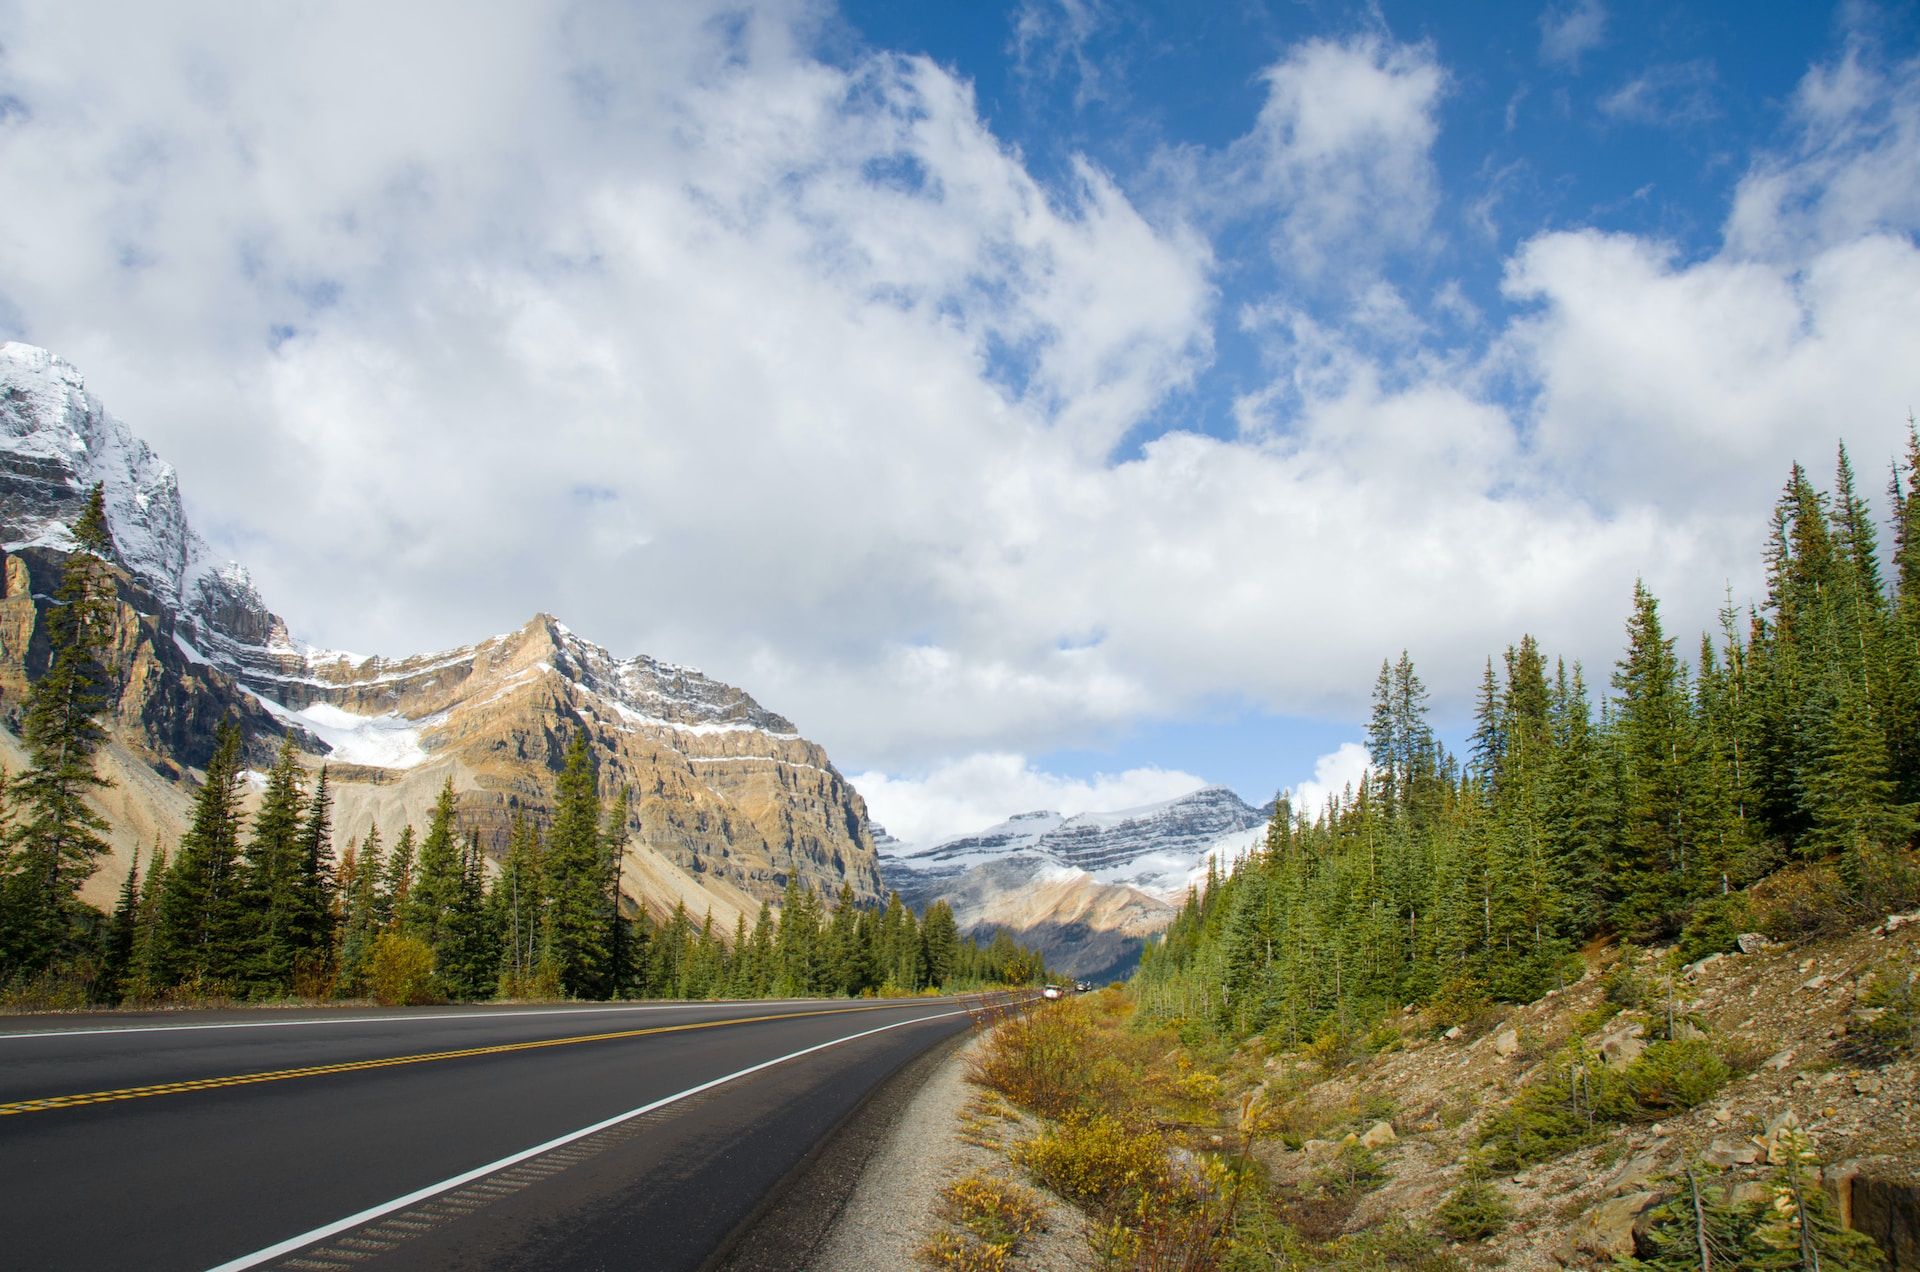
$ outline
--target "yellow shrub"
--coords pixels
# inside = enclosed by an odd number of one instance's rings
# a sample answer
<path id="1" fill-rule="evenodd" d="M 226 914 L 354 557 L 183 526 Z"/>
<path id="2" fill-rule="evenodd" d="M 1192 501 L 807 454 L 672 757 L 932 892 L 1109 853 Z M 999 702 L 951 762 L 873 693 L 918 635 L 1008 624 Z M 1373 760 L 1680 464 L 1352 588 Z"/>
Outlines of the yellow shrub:
<path id="1" fill-rule="evenodd" d="M 369 960 L 368 981 L 372 996 L 382 1005 L 406 1005 L 433 1002 L 436 998 L 432 983 L 433 955 L 431 948 L 419 938 L 388 931 L 373 942 Z"/>
<path id="2" fill-rule="evenodd" d="M 1116 1202 L 1130 1192 L 1157 1190 L 1165 1184 L 1168 1171 L 1167 1151 L 1158 1133 L 1131 1129 L 1111 1116 L 1100 1114 L 1092 1116 L 1076 1115 L 1022 1145 L 1017 1158 L 1041 1182 L 1059 1194 L 1084 1205 L 1100 1205 Z"/>

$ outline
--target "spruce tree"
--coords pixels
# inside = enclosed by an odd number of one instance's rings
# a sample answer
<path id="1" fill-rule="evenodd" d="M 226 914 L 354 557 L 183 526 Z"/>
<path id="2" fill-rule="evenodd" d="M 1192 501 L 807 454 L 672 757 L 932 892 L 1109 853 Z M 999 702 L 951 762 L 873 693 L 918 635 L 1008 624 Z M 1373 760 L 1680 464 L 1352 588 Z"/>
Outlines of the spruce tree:
<path id="1" fill-rule="evenodd" d="M 113 689 L 109 660 L 116 606 L 115 586 L 109 562 L 114 548 L 105 515 L 103 488 L 96 483 L 72 529 L 76 547 L 63 564 L 61 581 L 44 618 L 50 653 L 49 667 L 27 694 L 21 732 L 30 765 L 12 780 L 7 802 L 12 823 L 0 862 L 0 976 L 35 972 L 77 951 L 85 909 L 77 894 L 108 847 L 101 835 L 108 823 L 86 802 L 90 794 L 111 784 L 95 770 L 95 754 L 106 733 L 99 717 L 112 703 Z"/>
<path id="2" fill-rule="evenodd" d="M 239 874 L 237 919 L 243 948 L 235 951 L 237 970 L 249 989 L 257 995 L 280 996 L 291 991 L 297 947 L 299 916 L 303 901 L 303 852 L 300 833 L 304 797 L 296 754 L 290 737 L 283 740 L 265 790 Z"/>
<path id="3" fill-rule="evenodd" d="M 242 778 L 240 729 L 230 720 L 220 725 L 214 752 L 207 765 L 204 783 L 197 795 L 189 828 L 183 837 L 163 893 L 159 923 L 160 965 L 164 979 L 203 990 L 234 987 L 244 925 L 239 892 Z"/>
<path id="4" fill-rule="evenodd" d="M 604 993 L 611 895 L 611 879 L 603 843 L 595 766 L 585 734 L 580 732 L 569 746 L 564 768 L 557 783 L 554 820 L 548 836 L 546 858 L 549 926 L 562 989 L 569 997 L 593 997 Z"/>
<path id="5" fill-rule="evenodd" d="M 125 997 L 132 977 L 133 958 L 139 922 L 140 884 L 137 855 L 131 862 L 107 930 L 96 997 L 109 1004 L 116 1004 Z"/>

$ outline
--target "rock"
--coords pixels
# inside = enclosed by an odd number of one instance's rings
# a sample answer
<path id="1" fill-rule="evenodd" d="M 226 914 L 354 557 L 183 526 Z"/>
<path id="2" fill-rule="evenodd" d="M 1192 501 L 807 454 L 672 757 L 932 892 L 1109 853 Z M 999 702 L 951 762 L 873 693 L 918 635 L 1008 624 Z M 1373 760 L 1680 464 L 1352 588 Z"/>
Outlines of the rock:
<path id="1" fill-rule="evenodd" d="M 1730 1136 L 1716 1136 L 1710 1142 L 1702 1157 L 1707 1163 L 1722 1168 L 1737 1165 L 1757 1164 L 1763 1155 L 1758 1145 L 1751 1141 Z"/>
<path id="2" fill-rule="evenodd" d="M 1729 1201 L 1736 1205 L 1747 1205 L 1770 1202 L 1774 1197 L 1774 1191 L 1767 1183 L 1757 1180 L 1745 1180 L 1732 1185 L 1728 1194 Z"/>
<path id="3" fill-rule="evenodd" d="M 1822 990 L 1832 983 L 1832 977 L 1823 973 L 1812 977 L 1800 986 L 1800 990 L 1809 992 Z"/>
<path id="4" fill-rule="evenodd" d="M 1378 1122 L 1359 1138 L 1359 1144 L 1370 1149 L 1377 1149 L 1396 1142 L 1397 1137 L 1390 1123 L 1384 1120 Z"/>
<path id="5" fill-rule="evenodd" d="M 1712 1122 L 1723 1126 L 1731 1123 L 1733 1115 L 1730 1109 L 1722 1107 L 1714 1110 L 1711 1115 Z"/>
<path id="6" fill-rule="evenodd" d="M 1671 1038 L 1675 1041 L 1694 1041 L 1706 1039 L 1707 1034 L 1705 1030 L 1689 1021 L 1684 1019 L 1675 1021 L 1671 1030 Z"/>
<path id="7" fill-rule="evenodd" d="M 1576 1221 L 1572 1234 L 1576 1250 L 1606 1259 L 1621 1260 L 1632 1257 L 1635 1252 L 1635 1228 L 1641 1217 L 1661 1201 L 1660 1193 L 1643 1190 L 1606 1201 Z"/>
<path id="8" fill-rule="evenodd" d="M 1443 1033 L 1442 1037 L 1449 1041 L 1456 1040 L 1461 1037 L 1463 1032 L 1462 1027 L 1458 1025 L 1452 1026 Z"/>
<path id="9" fill-rule="evenodd" d="M 1777 1071 L 1784 1071 L 1790 1066 L 1794 1058 L 1794 1052 L 1789 1049 L 1778 1052 L 1765 1061 L 1761 1067 L 1768 1070 Z"/>
<path id="10" fill-rule="evenodd" d="M 1300 1152 L 1310 1157 L 1317 1156 L 1332 1150 L 1335 1146 L 1331 1141 L 1320 1138 L 1310 1138 L 1303 1143 Z"/>
<path id="11" fill-rule="evenodd" d="M 1870 1074 L 1862 1074 L 1854 1078 L 1852 1082 L 1852 1089 L 1857 1095 L 1866 1096 L 1879 1095 L 1884 1087 L 1884 1082 L 1878 1075 Z"/>
<path id="12" fill-rule="evenodd" d="M 1638 1191 L 1661 1168 L 1660 1156 L 1655 1152 L 1645 1152 L 1631 1158 L 1622 1165 L 1607 1182 L 1608 1192 L 1617 1194 Z"/>
<path id="13" fill-rule="evenodd" d="M 1647 1027 L 1642 1023 L 1635 1020 L 1616 1025 L 1602 1034 L 1597 1044 L 1597 1049 L 1610 1068 L 1624 1069 L 1644 1052 L 1646 1045 L 1644 1039 Z"/>
<path id="14" fill-rule="evenodd" d="M 1863 1173 L 1852 1176 L 1850 1191 L 1851 1226 L 1872 1238 L 1888 1256 L 1894 1268 L 1920 1268 L 1920 1182 Z"/>
<path id="15" fill-rule="evenodd" d="M 1880 926 L 1879 930 L 1885 933 L 1891 933 L 1912 924 L 1920 923 L 1920 911 L 1889 915 Z"/>
<path id="16" fill-rule="evenodd" d="M 1510 1057 L 1518 1053 L 1520 1049 L 1520 1042 L 1517 1032 L 1510 1027 L 1500 1032 L 1493 1041 L 1493 1048 L 1496 1054 L 1501 1057 Z"/>
<path id="17" fill-rule="evenodd" d="M 1776 947 L 1779 943 L 1759 933 L 1748 932 L 1739 934 L 1736 938 L 1737 946 L 1743 954 L 1752 954 Z"/>
<path id="18" fill-rule="evenodd" d="M 1707 970 L 1725 958 L 1724 954 L 1716 952 L 1708 955 L 1687 966 L 1683 969 L 1683 974 L 1687 980 L 1692 981 L 1696 980 Z"/>

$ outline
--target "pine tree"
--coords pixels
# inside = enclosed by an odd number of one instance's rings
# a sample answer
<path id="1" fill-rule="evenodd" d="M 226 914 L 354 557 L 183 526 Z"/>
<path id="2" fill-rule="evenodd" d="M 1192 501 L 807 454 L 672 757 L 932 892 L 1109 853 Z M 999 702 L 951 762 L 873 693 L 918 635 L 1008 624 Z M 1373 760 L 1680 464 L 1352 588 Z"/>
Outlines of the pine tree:
<path id="1" fill-rule="evenodd" d="M 77 951 L 85 909 L 77 894 L 106 850 L 106 822 L 86 801 L 89 794 L 111 784 L 96 771 L 94 756 L 106 733 L 98 717 L 111 705 L 113 685 L 108 660 L 117 600 L 109 561 L 114 548 L 105 515 L 103 489 L 96 483 L 72 531 L 77 546 L 64 562 L 61 581 L 44 619 L 51 653 L 48 668 L 27 694 L 21 732 L 30 766 L 12 781 L 8 801 L 12 824 L 0 863 L 0 976 L 35 972 Z"/>
<path id="2" fill-rule="evenodd" d="M 607 914 L 607 959 L 602 988 L 603 997 L 614 998 L 625 996 L 633 990 L 635 933 L 633 921 L 622 913 L 625 854 L 628 840 L 629 794 L 623 786 L 617 793 L 603 825 L 601 839 L 607 893 L 610 899 Z"/>
<path id="3" fill-rule="evenodd" d="M 337 978 L 340 992 L 350 997 L 364 993 L 374 941 L 388 923 L 387 909 L 383 902 L 383 882 L 387 872 L 379 826 L 372 823 L 363 844 L 350 843 L 342 861 L 343 891 Z"/>
<path id="4" fill-rule="evenodd" d="M 331 846 L 331 800 L 327 767 L 322 764 L 299 833 L 300 863 L 291 928 L 291 937 L 295 959 L 296 985 L 303 977 L 317 984 L 324 983 L 331 967 L 334 941 L 336 883 Z"/>
<path id="5" fill-rule="evenodd" d="M 1627 648 L 1615 676 L 1619 744 L 1623 760 L 1624 828 L 1618 865 L 1622 883 L 1613 918 L 1619 929 L 1639 933 L 1671 931 L 1681 904 L 1692 891 L 1688 871 L 1699 863 L 1687 816 L 1695 755 L 1695 740 L 1685 672 L 1661 626 L 1657 602 L 1643 584 L 1636 584 Z"/>
<path id="6" fill-rule="evenodd" d="M 930 905 L 922 922 L 921 936 L 925 968 L 925 985 L 937 988 L 947 985 L 954 974 L 961 943 L 956 921 L 950 905 L 943 899 Z"/>
<path id="7" fill-rule="evenodd" d="M 398 930 L 404 925 L 410 912 L 411 894 L 416 872 L 417 837 L 411 824 L 403 826 L 392 851 L 388 854 L 381 886 L 381 919 L 383 928 Z"/>

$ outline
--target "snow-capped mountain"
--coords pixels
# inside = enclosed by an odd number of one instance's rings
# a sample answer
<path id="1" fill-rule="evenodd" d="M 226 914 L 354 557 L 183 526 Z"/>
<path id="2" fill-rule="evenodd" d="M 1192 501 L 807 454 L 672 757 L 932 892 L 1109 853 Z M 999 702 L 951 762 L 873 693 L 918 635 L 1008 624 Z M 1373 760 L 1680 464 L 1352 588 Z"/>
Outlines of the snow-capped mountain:
<path id="1" fill-rule="evenodd" d="M 1073 974 L 1097 979 L 1129 970 L 1146 939 L 1166 926 L 1190 887 L 1205 880 L 1209 859 L 1228 869 L 1263 839 L 1268 813 L 1251 807 L 1226 787 L 1211 787 L 1168 801 L 1129 810 L 1068 816 L 1046 810 L 1020 814 L 984 831 L 917 848 L 888 843 L 879 862 L 884 881 L 919 909 L 937 900 L 948 900 L 963 928 L 980 931 L 1002 926 L 1047 953 L 1051 965 Z"/>
<path id="2" fill-rule="evenodd" d="M 74 542 L 70 530 L 93 483 L 103 483 L 121 584 L 124 667 L 115 737 L 172 772 L 204 764 L 218 720 L 238 716 L 260 759 L 286 734 L 331 769 L 339 838 L 420 819 L 449 775 L 462 792 L 462 814 L 498 847 L 514 814 L 540 816 L 568 734 L 583 727 L 594 745 L 604 785 L 633 792 L 628 891 L 657 910 L 681 900 L 727 929 L 796 876 L 816 887 L 876 897 L 880 885 L 863 803 L 819 747 L 744 692 L 694 670 L 643 656 L 621 659 L 542 614 L 510 633 L 452 650 L 401 658 L 370 657 L 304 646 L 266 606 L 242 566 L 218 559 L 188 521 L 174 470 L 87 392 L 79 370 L 43 349 L 0 343 L 0 707 L 17 703 L 29 684 L 39 609 Z M 128 809 L 130 823 L 166 829 L 167 810 Z M 145 790 L 136 757 L 121 756 L 122 786 Z"/>

